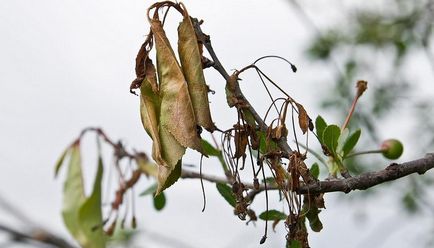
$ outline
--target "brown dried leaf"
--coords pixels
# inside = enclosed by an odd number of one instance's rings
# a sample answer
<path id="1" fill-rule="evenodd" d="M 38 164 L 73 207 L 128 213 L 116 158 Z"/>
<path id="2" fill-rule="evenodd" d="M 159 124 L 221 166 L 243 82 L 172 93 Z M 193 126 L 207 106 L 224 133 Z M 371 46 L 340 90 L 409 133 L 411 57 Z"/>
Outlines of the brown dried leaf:
<path id="1" fill-rule="evenodd" d="M 285 124 L 283 122 L 281 125 L 277 126 L 274 130 L 274 136 L 273 138 L 277 139 L 281 139 L 283 137 L 287 137 L 288 133 L 288 131 Z"/>
<path id="2" fill-rule="evenodd" d="M 155 68 L 150 59 L 147 59 L 146 66 L 147 67 L 146 71 L 145 78 L 142 83 L 140 89 L 141 93 L 140 102 L 140 106 L 141 118 L 144 128 L 153 141 L 152 154 L 153 159 L 157 162 L 158 165 L 164 165 L 165 163 L 161 155 L 161 145 L 158 128 L 159 124 L 160 102 L 161 102 L 159 94 L 154 92 L 152 85 L 157 85 Z"/>
<path id="3" fill-rule="evenodd" d="M 238 78 L 237 74 L 235 72 L 234 74 L 230 76 L 226 83 L 226 87 L 225 87 L 227 102 L 229 106 L 230 107 L 231 107 L 235 106 L 238 102 L 238 100 L 235 94 L 236 90 L 236 86 Z"/>
<path id="4" fill-rule="evenodd" d="M 271 166 L 272 170 L 273 169 L 275 176 L 275 180 L 276 182 L 282 189 L 285 188 L 285 181 L 287 177 L 287 174 L 285 169 L 283 168 L 281 163 L 280 162 L 278 157 L 272 157 L 274 158 L 270 158 Z"/>
<path id="5" fill-rule="evenodd" d="M 242 129 L 243 128 L 238 125 L 236 125 L 236 129 L 237 129 L 234 136 L 234 141 L 236 149 L 234 156 L 234 158 L 240 158 L 245 156 L 246 154 L 246 150 L 248 142 L 248 136 L 246 132 L 246 130 Z"/>
<path id="6" fill-rule="evenodd" d="M 306 111 L 302 105 L 298 103 L 296 103 L 296 105 L 298 109 L 299 114 L 298 117 L 299 121 L 299 125 L 304 135 L 308 130 L 309 128 L 310 119 Z"/>
<path id="7" fill-rule="evenodd" d="M 190 17 L 185 9 L 184 18 L 178 28 L 178 51 L 183 72 L 188 84 L 188 88 L 192 103 L 197 124 L 203 127 L 212 133 L 216 128 L 212 120 L 209 107 L 208 92 L 209 90 L 206 84 L 203 72 L 201 51 Z"/>
<path id="8" fill-rule="evenodd" d="M 281 220 L 279 219 L 277 219 L 273 221 L 272 228 L 275 233 L 276 231 L 276 227 Z"/>
<path id="9" fill-rule="evenodd" d="M 150 76 L 150 73 L 146 71 L 149 70 L 149 64 L 152 64 L 152 60 L 150 63 L 149 60 L 150 60 L 148 56 L 149 54 L 150 47 L 152 47 L 152 33 L 150 33 L 145 41 L 142 45 L 136 57 L 136 63 L 135 70 L 137 78 L 131 83 L 130 88 L 130 92 L 134 93 L 133 92 L 134 89 L 138 89 L 141 85 L 146 76 Z M 155 83 L 152 86 L 153 91 L 156 92 L 158 91 L 158 86 L 156 80 L 150 80 L 151 83 Z"/>
<path id="10" fill-rule="evenodd" d="M 157 84 L 156 72 L 151 60 L 147 57 L 145 64 L 145 78 L 140 87 L 141 93 L 140 101 L 141 119 L 146 132 L 150 135 L 153 141 L 152 152 L 152 156 L 158 165 L 158 175 L 156 176 L 158 180 L 158 193 L 171 185 L 167 180 L 176 168 L 177 163 L 180 161 L 185 151 L 185 147 L 181 146 L 178 142 L 165 128 L 160 125 L 161 121 L 160 117 L 161 109 L 161 98 L 159 92 L 154 91 Z M 154 175 L 154 171 L 151 175 Z"/>
<path id="11" fill-rule="evenodd" d="M 160 90 L 161 101 L 160 120 L 161 125 L 160 129 L 166 128 L 182 146 L 192 148 L 202 153 L 200 137 L 197 132 L 195 116 L 188 90 L 187 84 L 177 60 L 159 20 L 151 20 L 151 28 L 154 35 L 157 55 L 157 68 Z"/>

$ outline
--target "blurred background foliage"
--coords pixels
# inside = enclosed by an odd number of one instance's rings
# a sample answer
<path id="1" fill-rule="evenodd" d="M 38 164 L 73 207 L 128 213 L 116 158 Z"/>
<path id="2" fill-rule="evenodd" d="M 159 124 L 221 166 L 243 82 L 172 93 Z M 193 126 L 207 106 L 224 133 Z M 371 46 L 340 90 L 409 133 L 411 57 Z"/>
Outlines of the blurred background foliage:
<path id="1" fill-rule="evenodd" d="M 379 143 L 387 137 L 383 136 L 391 126 L 400 128 L 405 121 L 405 135 L 413 141 L 409 144 L 404 141 L 406 154 L 410 158 L 416 158 L 434 150 L 434 93 L 426 89 L 433 89 L 434 62 L 433 39 L 434 9 L 434 1 L 426 0 L 407 1 L 399 0 L 389 0 L 378 3 L 367 3 L 360 5 L 342 6 L 341 13 L 345 22 L 338 22 L 324 30 L 317 27 L 313 19 L 307 15 L 308 9 L 302 6 L 302 2 L 291 0 L 291 5 L 304 16 L 304 19 L 313 30 L 314 36 L 306 48 L 306 54 L 308 58 L 329 68 L 333 72 L 334 82 L 321 82 L 330 86 L 318 101 L 322 108 L 343 120 L 354 96 L 354 87 L 356 80 L 368 80 L 368 93 L 363 96 L 350 123 L 351 131 L 361 126 L 364 139 L 358 149 L 369 150 L 377 148 Z M 394 183 L 391 189 L 399 196 L 402 207 L 410 214 L 426 215 L 434 220 L 434 206 L 432 185 L 434 180 L 433 175 L 411 176 Z M 378 156 L 369 156 L 352 160 L 348 165 L 353 175 L 368 170 L 381 169 L 390 162 L 383 160 Z M 382 190 L 390 184 L 364 191 L 364 196 L 374 196 L 378 188 Z M 354 196 L 341 198 L 350 199 Z M 357 194 L 356 198 L 362 194 Z"/>

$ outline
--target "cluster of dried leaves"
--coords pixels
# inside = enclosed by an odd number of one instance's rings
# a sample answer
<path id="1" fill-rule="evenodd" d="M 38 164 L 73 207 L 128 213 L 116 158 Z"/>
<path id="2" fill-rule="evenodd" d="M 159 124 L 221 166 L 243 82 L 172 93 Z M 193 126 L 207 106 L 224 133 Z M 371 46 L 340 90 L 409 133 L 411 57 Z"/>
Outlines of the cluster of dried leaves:
<path id="1" fill-rule="evenodd" d="M 152 5 L 147 12 L 150 29 L 149 34 L 138 52 L 136 60 L 136 79 L 131 83 L 130 92 L 140 91 L 140 113 L 143 126 L 153 142 L 152 149 L 152 157 L 156 164 L 150 162 L 144 153 L 127 153 L 121 144 L 114 143 L 99 129 L 92 129 L 107 143 L 114 148 L 117 168 L 120 179 L 119 185 L 112 202 L 109 216 L 103 220 L 101 209 L 101 195 L 102 159 L 99 159 L 98 170 L 93 193 L 89 198 L 84 197 L 79 148 L 79 142 L 85 131 L 80 136 L 63 154 L 56 168 L 56 174 L 67 154 L 70 158 L 69 170 L 64 189 L 65 198 L 64 209 L 64 220 L 70 231 L 83 246 L 94 247 L 90 243 L 95 240 L 96 247 L 105 247 L 102 229 L 108 234 L 112 234 L 116 226 L 120 206 L 124 203 L 124 195 L 136 184 L 142 174 L 156 179 L 157 185 L 145 191 L 142 195 L 153 193 L 163 199 L 163 204 L 155 204 L 158 210 L 164 206 L 165 199 L 163 191 L 177 181 L 182 175 L 182 158 L 188 148 L 196 150 L 204 156 L 214 156 L 219 158 L 228 183 L 216 183 L 217 189 L 233 208 L 236 216 L 243 220 L 255 221 L 259 218 L 265 221 L 265 233 L 260 242 L 264 243 L 267 237 L 268 221 L 273 221 L 273 228 L 279 223 L 283 221 L 287 230 L 287 240 L 290 247 L 309 247 L 306 219 L 313 231 L 319 232 L 323 227 L 318 215 L 324 206 L 323 194 L 297 194 L 300 187 L 317 183 L 319 171 L 318 165 L 308 168 L 305 163 L 308 147 L 308 135 L 311 131 L 321 144 L 325 154 L 330 158 L 332 171 L 336 168 L 343 174 L 347 173 L 342 163 L 354 147 L 360 135 L 360 130 L 350 135 L 348 131 L 343 132 L 355 107 L 356 99 L 342 130 L 336 125 L 327 125 L 320 116 L 316 121 L 316 134 L 312 121 L 303 105 L 296 101 L 255 64 L 264 58 L 277 58 L 289 63 L 292 71 L 296 72 L 296 67 L 285 59 L 277 56 L 265 56 L 229 76 L 222 67 L 218 68 L 215 64 L 220 64 L 214 53 L 209 52 L 214 61 L 209 60 L 202 55 L 202 46 L 210 45 L 202 36 L 206 37 L 198 27 L 197 20 L 191 18 L 183 4 L 164 1 Z M 209 89 L 205 81 L 203 69 L 211 65 L 226 78 L 226 99 L 230 108 L 235 107 L 238 121 L 228 130 L 222 131 L 214 125 L 211 117 L 208 97 Z M 241 74 L 250 69 L 256 72 L 271 100 L 268 110 L 262 119 L 241 92 L 239 84 Z M 183 16 L 178 28 L 178 59 L 166 35 L 164 24 L 169 9 L 174 9 Z M 268 208 L 268 189 L 277 189 L 286 212 Z M 201 138 L 202 128 L 210 132 L 218 131 L 222 133 L 221 148 L 213 146 Z M 251 205 L 256 195 L 264 190 L 266 198 L 266 210 L 257 216 Z M 128 167 L 130 171 L 128 180 L 119 167 L 119 161 L 123 158 L 127 158 L 136 164 L 136 168 Z M 297 135 L 300 131 L 306 138 L 305 151 L 301 152 Z M 270 84 L 279 90 L 283 96 L 274 99 L 268 88 Z M 287 144 L 288 137 L 296 141 L 297 149 L 293 151 Z M 245 179 L 245 164 L 250 162 L 252 175 Z M 276 113 L 273 120 L 266 122 L 273 108 Z M 366 84 L 361 84 L 357 99 L 366 88 Z M 155 48 L 156 66 L 151 58 L 151 52 Z M 85 219 L 92 213 L 96 214 L 93 218 Z M 291 134 L 286 123 L 291 123 Z M 135 226 L 134 212 L 131 225 Z M 159 13 L 165 13 L 162 19 Z"/>
<path id="2" fill-rule="evenodd" d="M 141 48 L 136 59 L 136 71 L 137 77 L 131 85 L 131 90 L 140 88 L 141 96 L 141 101 L 140 105 L 142 122 L 146 131 L 151 137 L 153 141 L 152 156 L 158 165 L 158 194 L 175 182 L 180 176 L 181 161 L 186 149 L 191 148 L 203 153 L 200 131 L 202 127 L 211 132 L 216 129 L 212 120 L 209 108 L 208 93 L 209 89 L 205 81 L 202 64 L 202 49 L 196 37 L 192 22 L 184 5 L 168 1 L 154 4 L 148 9 L 148 18 L 151 28 L 148 36 Z M 179 63 L 163 28 L 164 19 L 160 21 L 159 10 L 163 8 L 173 8 L 183 15 L 183 19 L 178 28 L 178 54 L 180 59 Z M 157 66 L 155 67 L 150 57 L 150 51 L 155 45 Z M 149 15 L 153 11 L 152 19 Z"/>
<path id="3" fill-rule="evenodd" d="M 291 109 L 293 138 L 297 140 L 296 129 L 297 124 L 303 134 L 307 135 L 309 131 L 313 131 L 313 124 L 304 107 L 285 92 L 254 64 L 258 61 L 234 73 L 227 80 L 226 89 L 228 106 L 237 108 L 238 121 L 232 128 L 224 132 L 223 145 L 226 162 L 229 164 L 230 174 L 234 181 L 232 188 L 233 193 L 236 197 L 235 213 L 241 219 L 256 217 L 253 210 L 249 208 L 257 191 L 265 190 L 267 201 L 267 210 L 259 215 L 260 219 L 273 221 L 273 228 L 283 220 L 288 231 L 287 239 L 290 243 L 294 241 L 302 247 L 308 247 L 307 232 L 305 225 L 305 218 L 309 220 L 313 231 L 320 231 L 323 227 L 318 218 L 319 208 L 324 208 L 323 195 L 309 195 L 301 196 L 295 192 L 302 185 L 313 183 L 317 181 L 316 177 L 312 175 L 304 162 L 307 152 L 301 153 L 299 148 L 295 151 L 284 149 L 279 145 L 282 141 L 286 141 L 289 133 L 286 125 L 289 107 Z M 285 97 L 275 99 L 270 95 L 272 102 L 263 120 L 266 120 L 271 108 L 275 108 L 278 116 L 271 120 L 267 128 L 261 127 L 256 118 L 248 102 L 241 93 L 239 86 L 240 74 L 249 69 L 255 69 L 266 88 L 265 80 L 281 90 Z M 288 213 L 284 214 L 279 211 L 268 209 L 268 187 L 279 189 L 281 197 L 288 209 Z M 249 155 L 253 173 L 253 189 L 249 189 L 244 185 L 239 172 L 244 170 L 246 159 Z M 273 177 L 266 178 L 266 167 Z M 267 236 L 266 232 L 260 243 L 264 243 Z M 298 115 L 298 122 L 294 120 L 294 115 Z M 262 186 L 259 182 L 258 177 L 262 177 Z M 295 72 L 295 68 L 291 63 L 291 68 Z M 284 102 L 277 106 L 279 101 Z"/>
<path id="4" fill-rule="evenodd" d="M 156 194 L 160 193 L 175 182 L 181 175 L 181 161 L 187 147 L 191 148 L 207 156 L 203 149 L 200 135 L 201 127 L 211 132 L 217 129 L 212 121 L 209 108 L 208 95 L 209 90 L 206 84 L 203 72 L 204 61 L 208 61 L 202 55 L 202 45 L 197 36 L 192 20 L 183 4 L 167 1 L 153 4 L 148 10 L 148 20 L 150 24 L 150 31 L 137 56 L 136 63 L 136 78 L 131 85 L 131 93 L 135 89 L 140 89 L 142 124 L 153 141 L 152 156 L 158 165 L 158 186 Z M 230 183 L 235 200 L 234 211 L 242 220 L 249 216 L 251 220 L 256 220 L 256 215 L 249 206 L 254 199 L 249 197 L 249 192 L 242 182 L 239 172 L 243 170 L 248 154 L 252 165 L 254 190 L 259 190 L 259 181 L 258 176 L 262 175 L 266 190 L 265 166 L 269 168 L 274 179 L 269 182 L 279 188 L 288 207 L 289 213 L 285 221 L 289 231 L 288 239 L 307 243 L 307 234 L 303 220 L 308 212 L 319 213 L 318 208 L 324 206 L 314 202 L 321 202 L 321 196 L 309 196 L 303 207 L 306 211 L 302 211 L 302 198 L 295 193 L 300 184 L 312 182 L 313 178 L 303 161 L 307 156 L 299 151 L 289 152 L 276 144 L 281 140 L 286 140 L 288 130 L 285 123 L 289 105 L 293 116 L 295 111 L 298 115 L 298 124 L 304 135 L 313 129 L 312 122 L 303 106 L 284 92 L 285 97 L 277 117 L 266 130 L 262 130 L 249 108 L 249 104 L 240 93 L 238 82 L 240 73 L 251 68 L 256 69 L 261 78 L 270 79 L 256 65 L 252 64 L 235 73 L 227 79 L 226 90 L 228 106 L 237 108 L 238 121 L 232 128 L 223 132 L 223 149 L 227 171 L 225 171 Z M 165 17 L 170 8 L 177 10 L 184 17 L 178 28 L 178 61 L 164 30 Z M 156 68 L 150 56 L 150 52 L 155 47 L 156 54 Z M 166 14 L 161 19 L 159 12 L 164 9 Z M 268 201 L 264 219 L 268 220 Z M 276 100 L 272 99 L 272 106 L 276 107 Z M 275 219 L 275 225 L 281 219 Z M 296 70 L 295 66 L 291 65 L 292 70 Z M 261 242 L 265 242 L 266 234 Z M 233 145 L 236 151 L 231 151 Z M 317 227 L 316 231 L 322 229 Z M 278 86 L 271 81 L 280 90 Z"/>

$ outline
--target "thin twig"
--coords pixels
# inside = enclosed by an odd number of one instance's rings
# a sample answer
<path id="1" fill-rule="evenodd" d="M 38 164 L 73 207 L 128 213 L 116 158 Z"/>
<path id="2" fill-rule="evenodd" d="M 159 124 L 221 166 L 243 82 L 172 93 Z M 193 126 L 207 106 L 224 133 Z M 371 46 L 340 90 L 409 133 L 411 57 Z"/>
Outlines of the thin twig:
<path id="1" fill-rule="evenodd" d="M 203 33 L 199 21 L 195 18 L 191 18 L 198 38 L 203 44 L 207 50 L 211 57 L 213 61 L 213 68 L 219 72 L 223 78 L 227 81 L 231 78 L 219 60 L 211 44 L 211 41 L 209 36 Z M 233 93 L 246 104 L 246 107 L 252 115 L 257 123 L 261 131 L 266 131 L 268 127 L 257 112 L 245 97 L 241 91 L 238 82 L 236 82 L 236 89 Z M 285 152 L 289 155 L 292 151 L 292 150 L 287 143 L 286 137 L 283 137 L 277 141 L 278 146 Z"/>
<path id="2" fill-rule="evenodd" d="M 63 239 L 42 229 L 33 229 L 28 232 L 26 232 L 12 228 L 2 224 L 0 224 L 0 230 L 11 235 L 11 239 L 15 242 L 27 243 L 33 241 L 35 241 L 42 245 L 42 244 L 49 245 L 56 247 L 65 248 L 76 248 Z"/>

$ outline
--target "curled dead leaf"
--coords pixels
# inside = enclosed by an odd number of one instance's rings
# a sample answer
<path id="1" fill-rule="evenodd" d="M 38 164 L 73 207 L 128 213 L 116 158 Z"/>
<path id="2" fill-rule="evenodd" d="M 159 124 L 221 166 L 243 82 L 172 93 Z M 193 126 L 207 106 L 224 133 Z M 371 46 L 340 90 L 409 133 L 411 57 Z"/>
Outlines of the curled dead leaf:
<path id="1" fill-rule="evenodd" d="M 298 111 L 298 117 L 300 129 L 302 130 L 303 134 L 304 134 L 309 130 L 311 121 L 306 111 L 302 105 L 298 103 L 296 103 L 296 104 Z"/>
<path id="2" fill-rule="evenodd" d="M 236 90 L 236 86 L 238 78 L 237 73 L 234 73 L 234 74 L 230 76 L 226 83 L 226 87 L 225 87 L 227 102 L 229 106 L 230 107 L 231 107 L 235 106 L 238 102 L 238 100 L 235 94 Z"/>
<path id="3" fill-rule="evenodd" d="M 234 125 L 235 130 L 234 141 L 236 149 L 234 156 L 234 158 L 240 158 L 246 156 L 246 150 L 248 143 L 248 136 L 246 131 L 244 128 L 244 126 L 241 126 L 237 124 L 238 125 Z"/>
<path id="4" fill-rule="evenodd" d="M 188 88 L 192 103 L 194 112 L 196 118 L 197 124 L 203 127 L 212 133 L 216 128 L 212 120 L 209 107 L 208 92 L 209 90 L 206 84 L 203 72 L 202 59 L 202 52 L 200 47 L 189 15 L 186 9 L 184 9 L 184 17 L 178 28 L 178 51 L 183 73 L 188 84 Z"/>
<path id="5" fill-rule="evenodd" d="M 152 152 L 152 156 L 155 161 L 160 165 L 164 165 L 166 164 L 161 155 L 161 150 L 162 150 L 159 132 L 159 117 L 161 101 L 160 97 L 158 93 L 154 92 L 155 85 L 157 85 L 155 68 L 150 59 L 147 59 L 146 68 L 147 66 L 145 77 L 141 85 L 140 89 L 141 93 L 140 102 L 140 110 L 142 123 L 146 131 L 153 141 Z"/>
<path id="6" fill-rule="evenodd" d="M 159 83 L 159 87 L 161 99 L 160 122 L 163 127 L 167 129 L 182 146 L 192 148 L 202 153 L 200 138 L 197 132 L 195 116 L 188 90 L 188 86 L 174 53 L 163 29 L 162 24 L 159 20 L 154 20 L 151 20 L 151 28 L 154 35 L 157 58 L 157 68 Z"/>

